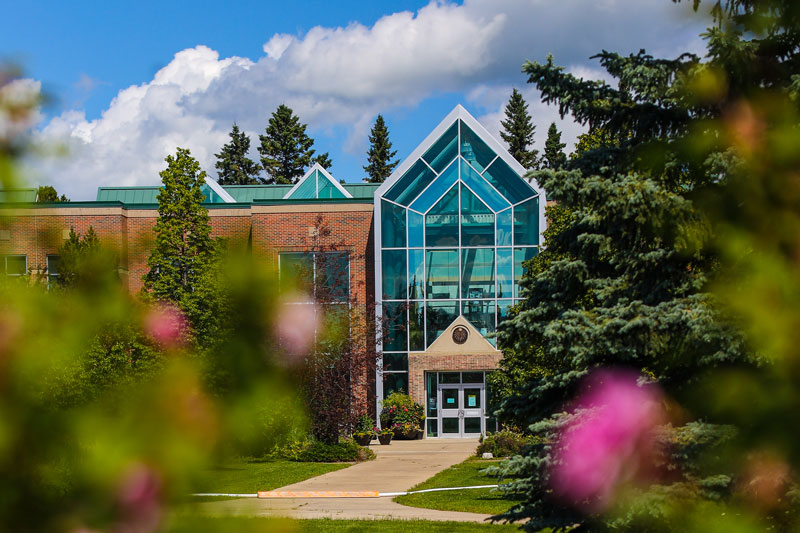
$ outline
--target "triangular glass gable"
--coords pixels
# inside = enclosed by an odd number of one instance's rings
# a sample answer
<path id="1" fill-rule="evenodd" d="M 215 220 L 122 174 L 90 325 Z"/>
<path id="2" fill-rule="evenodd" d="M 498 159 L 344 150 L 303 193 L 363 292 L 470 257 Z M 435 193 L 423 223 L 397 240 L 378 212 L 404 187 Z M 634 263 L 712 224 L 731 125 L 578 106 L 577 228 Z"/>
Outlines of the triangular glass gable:
<path id="1" fill-rule="evenodd" d="M 284 197 L 286 199 L 334 199 L 351 198 L 352 196 L 323 169 L 316 163 L 287 193 Z"/>

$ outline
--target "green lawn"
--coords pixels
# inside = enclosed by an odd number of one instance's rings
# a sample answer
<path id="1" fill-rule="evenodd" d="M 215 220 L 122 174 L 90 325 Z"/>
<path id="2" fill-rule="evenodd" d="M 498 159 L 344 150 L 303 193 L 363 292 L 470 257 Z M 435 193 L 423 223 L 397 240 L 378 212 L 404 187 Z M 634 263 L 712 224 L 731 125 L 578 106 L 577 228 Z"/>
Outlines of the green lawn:
<path id="1" fill-rule="evenodd" d="M 498 514 L 508 509 L 519 500 L 508 499 L 497 493 L 491 493 L 492 489 L 469 489 L 467 490 L 446 491 L 408 495 L 395 497 L 394 501 L 408 506 L 451 511 L 461 511 L 488 514 Z M 410 490 L 418 490 L 434 488 L 484 485 L 497 484 L 497 480 L 479 473 L 481 470 L 499 462 L 499 460 L 484 460 L 477 458 L 470 458 L 439 473 Z"/>
<path id="2" fill-rule="evenodd" d="M 281 460 L 270 461 L 250 460 L 240 460 L 210 470 L 203 477 L 196 491 L 202 493 L 255 493 L 259 491 L 274 489 L 333 471 L 349 467 L 350 463 L 306 463 Z"/>
<path id="3" fill-rule="evenodd" d="M 463 533 L 497 531 L 510 533 L 518 530 L 518 526 L 453 522 L 372 520 L 333 520 L 327 519 L 305 520 L 294 520 L 256 517 L 202 517 L 176 516 L 166 530 L 170 533 L 199 533 L 222 532 L 251 533 L 269 532 L 298 533 L 362 533 L 375 533 L 403 531 L 412 531 L 416 533 Z"/>

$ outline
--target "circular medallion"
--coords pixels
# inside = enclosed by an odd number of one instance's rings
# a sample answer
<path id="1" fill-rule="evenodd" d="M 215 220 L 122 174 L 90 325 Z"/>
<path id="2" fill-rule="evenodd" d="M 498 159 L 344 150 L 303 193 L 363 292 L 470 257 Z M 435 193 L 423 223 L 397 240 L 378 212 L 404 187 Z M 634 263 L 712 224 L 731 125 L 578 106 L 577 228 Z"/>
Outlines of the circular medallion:
<path id="1" fill-rule="evenodd" d="M 452 338 L 455 343 L 460 345 L 466 342 L 469 335 L 467 328 L 459 325 L 454 328 L 452 332 Z"/>

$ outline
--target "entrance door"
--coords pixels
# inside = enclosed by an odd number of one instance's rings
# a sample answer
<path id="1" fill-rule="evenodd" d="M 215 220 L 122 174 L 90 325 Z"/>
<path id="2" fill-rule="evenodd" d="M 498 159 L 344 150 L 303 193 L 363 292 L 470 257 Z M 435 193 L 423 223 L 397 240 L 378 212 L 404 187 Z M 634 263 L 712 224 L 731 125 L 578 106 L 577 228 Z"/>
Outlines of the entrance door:
<path id="1" fill-rule="evenodd" d="M 440 384 L 438 388 L 438 403 L 441 407 L 439 417 L 440 436 L 444 438 L 454 438 L 477 437 L 484 432 L 484 418 L 483 407 L 485 399 L 485 389 L 483 384 L 466 385 L 448 384 Z"/>

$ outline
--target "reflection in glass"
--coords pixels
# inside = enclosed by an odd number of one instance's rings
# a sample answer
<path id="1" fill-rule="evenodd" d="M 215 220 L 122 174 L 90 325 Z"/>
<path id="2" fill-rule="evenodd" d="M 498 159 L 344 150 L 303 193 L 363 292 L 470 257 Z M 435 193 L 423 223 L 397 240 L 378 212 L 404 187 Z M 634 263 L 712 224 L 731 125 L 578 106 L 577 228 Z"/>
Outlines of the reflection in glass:
<path id="1" fill-rule="evenodd" d="M 409 302 L 409 351 L 422 351 L 425 349 L 424 328 L 425 321 L 424 316 L 424 304 L 421 302 Z"/>
<path id="2" fill-rule="evenodd" d="M 424 247 L 424 216 L 418 213 L 408 210 L 408 247 Z"/>
<path id="3" fill-rule="evenodd" d="M 390 394 L 394 392 L 399 392 L 408 393 L 408 372 L 399 372 L 397 373 L 383 373 L 383 395 L 384 399 Z"/>
<path id="4" fill-rule="evenodd" d="M 453 299 L 458 298 L 458 254 L 456 250 L 428 250 L 426 253 L 426 260 L 425 264 L 426 272 L 425 278 L 426 282 L 426 290 L 427 298 L 432 299 Z"/>
<path id="5" fill-rule="evenodd" d="M 468 162 L 480 172 L 483 172 L 487 165 L 494 159 L 496 154 L 462 121 L 460 126 L 461 130 L 461 154 Z"/>
<path id="6" fill-rule="evenodd" d="M 527 182 L 514 172 L 511 168 L 502 158 L 498 157 L 483 173 L 483 177 L 497 189 L 510 203 L 515 204 L 534 196 L 536 193 Z"/>
<path id="7" fill-rule="evenodd" d="M 423 157 L 438 174 L 456 157 L 458 151 L 458 122 L 456 121 L 451 126 L 425 153 Z"/>
<path id="8" fill-rule="evenodd" d="M 383 302 L 382 330 L 383 336 L 383 351 L 407 351 L 407 335 L 406 316 L 407 302 Z"/>
<path id="9" fill-rule="evenodd" d="M 461 246 L 490 246 L 494 244 L 494 213 L 467 188 L 462 186 L 461 191 Z"/>
<path id="10" fill-rule="evenodd" d="M 512 233 L 513 229 L 512 220 L 512 210 L 509 208 L 497 214 L 497 232 L 496 237 L 498 246 L 512 246 Z"/>
<path id="11" fill-rule="evenodd" d="M 408 252 L 408 283 L 409 285 L 408 298 L 414 300 L 424 298 L 424 282 L 425 278 L 424 263 L 424 250 L 420 249 L 410 249 Z"/>
<path id="12" fill-rule="evenodd" d="M 520 297 L 519 283 L 523 276 L 526 269 L 523 264 L 537 255 L 539 249 L 535 248 L 514 248 L 514 297 Z"/>
<path id="13" fill-rule="evenodd" d="M 481 433 L 481 417 L 464 417 L 464 434 L 476 434 Z"/>
<path id="14" fill-rule="evenodd" d="M 443 417 L 442 420 L 442 434 L 459 434 L 459 418 Z"/>
<path id="15" fill-rule="evenodd" d="M 406 299 L 406 293 L 407 289 L 406 280 L 406 250 L 383 250 L 382 255 L 382 277 L 383 299 Z"/>
<path id="16" fill-rule="evenodd" d="M 495 303 L 492 299 L 488 301 L 462 301 L 462 314 L 475 328 L 479 332 L 485 337 L 495 333 Z M 495 344 L 495 338 L 486 338 L 490 343 Z"/>
<path id="17" fill-rule="evenodd" d="M 381 230 L 382 246 L 385 248 L 397 248 L 406 246 L 406 210 L 389 202 L 382 201 L 381 206 Z"/>
<path id="18" fill-rule="evenodd" d="M 408 355 L 405 353 L 383 353 L 383 369 L 385 372 L 394 371 L 408 371 Z"/>
<path id="19" fill-rule="evenodd" d="M 424 188 L 435 178 L 436 174 L 421 160 L 417 160 L 411 167 L 391 188 L 384 196 L 386 198 L 406 206 L 415 199 Z"/>
<path id="20" fill-rule="evenodd" d="M 458 246 L 458 186 L 453 186 L 450 190 L 427 214 L 425 218 L 426 234 L 426 247 Z"/>
<path id="21" fill-rule="evenodd" d="M 539 234 L 538 225 L 538 198 L 533 198 L 515 207 L 514 208 L 514 243 L 516 246 L 527 245 L 538 245 Z"/>
<path id="22" fill-rule="evenodd" d="M 454 301 L 435 301 L 426 303 L 426 312 L 427 336 L 426 343 L 428 347 L 436 340 L 457 317 L 457 312 L 458 302 Z"/>
<path id="23" fill-rule="evenodd" d="M 416 200 L 411 204 L 410 208 L 419 212 L 426 212 L 436 203 L 439 198 L 457 182 L 458 178 L 458 165 L 454 162 L 426 189 L 422 192 Z"/>
<path id="24" fill-rule="evenodd" d="M 494 248 L 467 248 L 462 250 L 462 286 L 461 297 L 465 299 L 493 298 L 495 285 L 494 276 Z"/>
<path id="25" fill-rule="evenodd" d="M 461 161 L 461 180 L 480 197 L 493 211 L 498 212 L 510 206 L 509 202 L 507 201 L 482 178 L 463 158 Z"/>
<path id="26" fill-rule="evenodd" d="M 497 298 L 508 298 L 512 297 L 513 289 L 513 282 L 514 268 L 512 250 L 511 248 L 497 248 Z"/>

